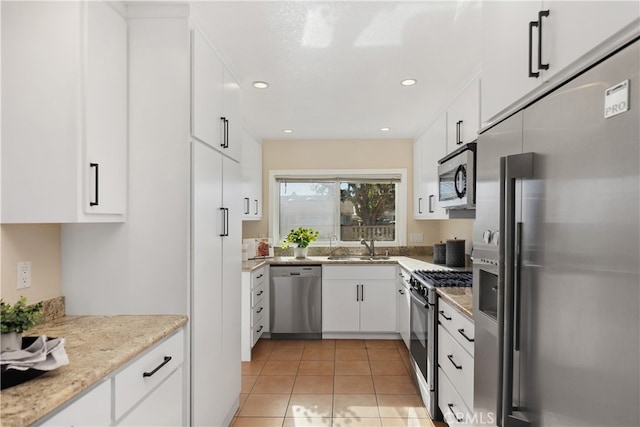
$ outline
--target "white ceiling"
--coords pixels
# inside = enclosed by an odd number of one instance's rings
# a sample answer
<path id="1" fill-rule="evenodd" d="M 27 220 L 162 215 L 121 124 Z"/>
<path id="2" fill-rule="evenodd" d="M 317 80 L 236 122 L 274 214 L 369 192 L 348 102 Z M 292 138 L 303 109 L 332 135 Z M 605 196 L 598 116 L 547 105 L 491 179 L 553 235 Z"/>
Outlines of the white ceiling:
<path id="1" fill-rule="evenodd" d="M 244 121 L 247 129 L 260 139 L 339 139 L 414 138 L 419 136 L 479 69 L 481 50 L 481 2 L 477 0 L 457 1 L 400 1 L 191 1 L 192 17 L 236 76 L 243 90 Z M 252 88 L 252 81 L 268 81 L 270 88 L 262 90 Z M 411 87 L 400 86 L 400 81 L 407 78 L 417 79 L 418 83 Z M 293 134 L 284 134 L 282 129 L 293 129 Z M 389 132 L 380 132 L 381 127 L 391 127 Z"/>

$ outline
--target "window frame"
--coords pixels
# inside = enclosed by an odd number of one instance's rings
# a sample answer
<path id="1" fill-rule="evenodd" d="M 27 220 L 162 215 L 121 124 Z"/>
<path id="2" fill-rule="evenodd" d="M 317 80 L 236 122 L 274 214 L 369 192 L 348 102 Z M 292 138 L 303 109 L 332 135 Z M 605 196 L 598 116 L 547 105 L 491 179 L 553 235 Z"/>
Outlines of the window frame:
<path id="1" fill-rule="evenodd" d="M 406 246 L 407 236 L 407 169 L 403 168 L 397 169 L 329 169 L 307 170 L 269 170 L 269 236 L 273 237 L 275 245 L 279 246 L 281 242 L 275 240 L 279 238 L 280 200 L 279 187 L 277 179 L 288 178 L 292 180 L 299 179 L 312 179 L 325 180 L 338 177 L 346 179 L 382 179 L 392 176 L 399 179 L 396 190 L 396 209 L 395 214 L 396 218 L 395 241 L 376 241 L 376 247 L 391 247 Z M 360 242 L 339 240 L 332 244 L 344 247 L 357 247 L 361 246 Z M 329 246 L 329 240 L 324 239 L 312 242 L 310 246 Z M 336 208 L 337 219 L 335 224 L 339 224 L 339 204 Z M 340 236 L 339 230 L 336 230 L 336 236 Z"/>

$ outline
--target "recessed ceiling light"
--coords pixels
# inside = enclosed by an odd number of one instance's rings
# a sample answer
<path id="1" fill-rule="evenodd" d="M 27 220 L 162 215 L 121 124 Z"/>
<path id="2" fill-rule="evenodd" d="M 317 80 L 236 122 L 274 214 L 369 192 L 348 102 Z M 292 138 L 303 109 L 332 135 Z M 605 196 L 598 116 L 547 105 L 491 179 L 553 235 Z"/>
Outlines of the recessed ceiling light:
<path id="1" fill-rule="evenodd" d="M 293 133 L 293 130 L 289 129 L 284 129 L 283 132 L 285 133 L 289 133 L 287 134 Z"/>
<path id="2" fill-rule="evenodd" d="M 267 82 L 261 81 L 254 81 L 253 84 L 254 87 L 258 89 L 265 89 L 269 87 L 269 85 Z"/>
<path id="3" fill-rule="evenodd" d="M 417 82 L 417 80 L 415 79 L 406 79 L 400 82 L 404 86 L 411 86 L 416 84 Z"/>
<path id="4" fill-rule="evenodd" d="M 386 132 L 390 131 L 390 128 L 389 127 L 383 127 L 380 129 L 382 132 Z"/>

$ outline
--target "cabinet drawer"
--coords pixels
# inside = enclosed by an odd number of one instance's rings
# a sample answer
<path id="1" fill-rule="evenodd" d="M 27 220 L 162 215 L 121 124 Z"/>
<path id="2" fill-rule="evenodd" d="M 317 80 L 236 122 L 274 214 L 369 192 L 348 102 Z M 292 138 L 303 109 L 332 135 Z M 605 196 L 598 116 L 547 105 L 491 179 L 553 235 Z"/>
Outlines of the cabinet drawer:
<path id="1" fill-rule="evenodd" d="M 182 330 L 148 350 L 114 377 L 114 402 L 115 418 L 118 419 L 173 372 L 178 367 L 182 364 L 184 353 L 184 334 Z M 151 373 L 166 361 L 168 356 L 172 358 L 150 376 L 144 376 L 145 373 Z"/>
<path id="2" fill-rule="evenodd" d="M 264 283 L 266 279 L 266 275 L 265 274 L 266 272 L 265 267 L 261 267 L 251 272 L 251 288 L 254 289 L 260 286 Z"/>
<path id="3" fill-rule="evenodd" d="M 263 283 L 263 284 L 257 287 L 256 287 L 252 290 L 251 299 L 251 306 L 254 307 L 258 302 L 264 298 L 265 294 L 267 288 L 265 283 Z"/>
<path id="4" fill-rule="evenodd" d="M 252 348 L 265 330 L 265 326 L 266 318 L 267 317 L 263 316 L 257 320 L 255 325 L 252 329 Z"/>
<path id="5" fill-rule="evenodd" d="M 323 280 L 328 279 L 343 279 L 366 280 L 370 279 L 393 280 L 397 277 L 397 265 L 350 265 L 328 266 L 324 265 L 322 271 L 322 276 Z"/>
<path id="6" fill-rule="evenodd" d="M 439 301 L 439 306 L 438 321 L 456 340 L 467 351 L 473 356 L 474 352 L 474 323 L 464 315 L 455 309 L 447 302 L 440 298 Z"/>
<path id="7" fill-rule="evenodd" d="M 264 316 L 267 310 L 266 309 L 266 305 L 269 301 L 265 298 L 261 298 L 256 304 L 253 308 L 252 311 L 251 326 L 253 327 L 260 318 Z"/>
<path id="8" fill-rule="evenodd" d="M 449 426 L 456 425 L 471 425 L 473 419 L 472 414 L 462 398 L 444 373 L 442 369 L 438 369 L 438 405 L 442 412 L 444 420 Z"/>
<path id="9" fill-rule="evenodd" d="M 446 374 L 448 378 L 469 407 L 473 407 L 473 389 L 474 363 L 473 359 L 453 338 L 445 329 L 440 326 L 438 328 L 438 365 Z"/>
<path id="10" fill-rule="evenodd" d="M 84 425 L 87 426 L 109 425 L 111 421 L 111 416 L 110 412 L 111 408 L 110 402 L 111 398 L 111 380 L 106 380 L 81 396 L 39 425 L 48 426 Z"/>

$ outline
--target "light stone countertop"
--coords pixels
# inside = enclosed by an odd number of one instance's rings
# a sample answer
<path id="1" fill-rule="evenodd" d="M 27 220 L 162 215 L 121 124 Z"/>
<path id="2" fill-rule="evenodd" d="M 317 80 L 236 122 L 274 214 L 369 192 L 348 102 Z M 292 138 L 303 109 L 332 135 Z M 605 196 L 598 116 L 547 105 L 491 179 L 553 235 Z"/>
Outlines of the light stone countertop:
<path id="1" fill-rule="evenodd" d="M 0 391 L 0 423 L 6 426 L 23 426 L 30 425 L 48 414 L 110 374 L 149 348 L 185 325 L 188 319 L 185 315 L 124 315 L 122 316 L 65 316 L 43 324 L 26 332 L 24 336 L 34 336 L 65 337 L 65 349 L 70 361 L 69 365 L 62 367 L 19 385 Z"/>

